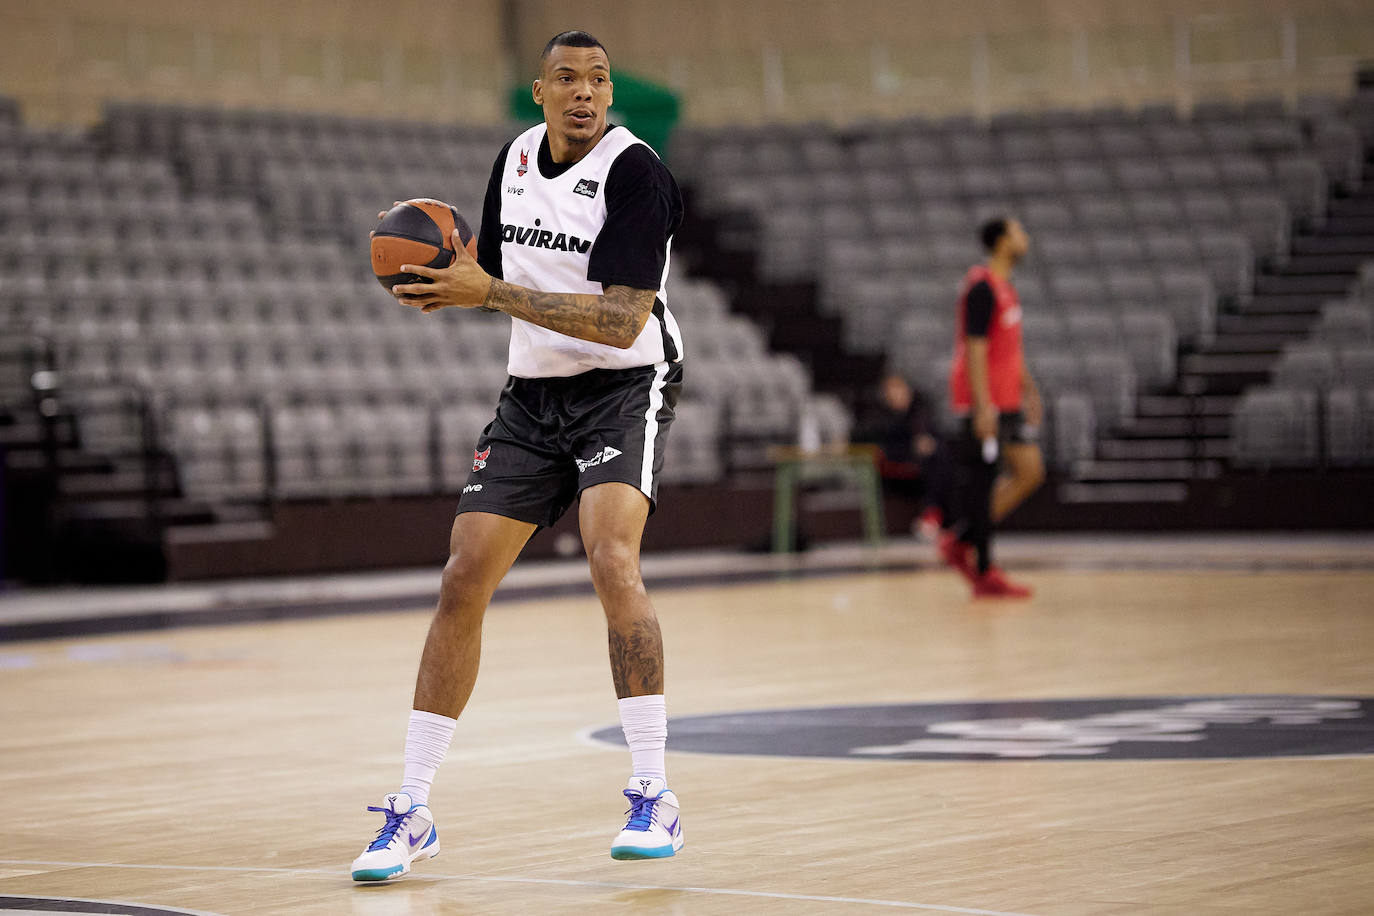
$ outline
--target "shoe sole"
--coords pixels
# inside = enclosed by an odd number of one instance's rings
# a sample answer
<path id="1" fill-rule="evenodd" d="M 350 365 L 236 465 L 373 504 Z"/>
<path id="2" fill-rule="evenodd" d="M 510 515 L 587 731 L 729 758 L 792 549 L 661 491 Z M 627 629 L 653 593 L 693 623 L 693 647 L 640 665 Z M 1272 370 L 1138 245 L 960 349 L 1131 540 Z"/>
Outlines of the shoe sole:
<path id="1" fill-rule="evenodd" d="M 352 881 L 366 883 L 375 883 L 401 879 L 409 874 L 413 863 L 436 857 L 440 850 L 437 838 L 435 843 L 418 851 L 411 859 L 409 863 L 388 871 L 380 869 L 370 869 L 356 870 L 351 873 Z"/>
<path id="2" fill-rule="evenodd" d="M 611 858 L 618 860 L 639 860 L 672 857 L 686 844 L 679 842 L 672 845 L 654 848 L 622 846 L 613 846 L 611 850 Z"/>

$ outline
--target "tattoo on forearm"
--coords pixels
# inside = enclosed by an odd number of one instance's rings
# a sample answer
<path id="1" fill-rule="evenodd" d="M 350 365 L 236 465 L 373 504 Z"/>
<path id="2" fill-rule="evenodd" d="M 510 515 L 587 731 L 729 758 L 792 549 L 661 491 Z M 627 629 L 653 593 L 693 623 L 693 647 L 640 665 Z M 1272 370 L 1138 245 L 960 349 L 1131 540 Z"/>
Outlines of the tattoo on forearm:
<path id="1" fill-rule="evenodd" d="M 656 617 L 634 621 L 622 630 L 611 629 L 609 633 L 609 652 L 614 686 L 618 699 L 632 696 L 662 694 L 664 690 L 664 671 L 662 637 Z"/>
<path id="2" fill-rule="evenodd" d="M 513 316 L 573 337 L 624 348 L 632 346 L 652 309 L 655 295 L 654 290 L 641 290 L 623 286 L 608 286 L 603 295 L 543 292 L 515 285 L 493 278 L 483 304 Z"/>

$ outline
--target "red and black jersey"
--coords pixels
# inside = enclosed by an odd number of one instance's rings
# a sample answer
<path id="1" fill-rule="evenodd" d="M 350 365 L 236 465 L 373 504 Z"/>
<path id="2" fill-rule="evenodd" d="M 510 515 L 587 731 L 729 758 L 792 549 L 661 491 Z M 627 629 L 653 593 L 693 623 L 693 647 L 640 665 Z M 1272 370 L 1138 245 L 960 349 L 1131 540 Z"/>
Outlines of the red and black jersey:
<path id="1" fill-rule="evenodd" d="M 1009 281 L 998 276 L 985 265 L 976 265 L 969 270 L 961 285 L 956 330 L 955 353 L 950 375 L 951 405 L 956 412 L 965 413 L 972 409 L 972 394 L 967 367 L 967 338 L 982 337 L 988 341 L 988 370 L 990 394 L 994 405 L 1001 413 L 1021 410 L 1024 361 L 1022 342 L 1022 311 L 1016 291 Z"/>

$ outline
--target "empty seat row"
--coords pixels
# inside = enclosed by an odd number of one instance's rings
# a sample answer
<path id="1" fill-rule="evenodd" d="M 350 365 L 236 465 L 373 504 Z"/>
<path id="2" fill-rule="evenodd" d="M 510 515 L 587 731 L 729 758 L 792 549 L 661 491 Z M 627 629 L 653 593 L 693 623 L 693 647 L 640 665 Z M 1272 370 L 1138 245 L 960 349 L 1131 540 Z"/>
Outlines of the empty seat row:
<path id="1" fill-rule="evenodd" d="M 1313 467 L 1323 463 L 1336 466 L 1374 465 L 1374 387 L 1340 387 L 1324 392 L 1303 389 L 1259 388 L 1247 392 L 1238 403 L 1233 416 L 1233 460 L 1241 467 Z"/>
<path id="2" fill-rule="evenodd" d="M 1343 341 L 1339 345 L 1318 341 L 1289 346 L 1284 350 L 1273 370 L 1273 381 L 1275 386 L 1288 389 L 1324 389 L 1348 385 L 1359 387 L 1374 386 L 1374 345 L 1367 340 L 1354 343 Z"/>

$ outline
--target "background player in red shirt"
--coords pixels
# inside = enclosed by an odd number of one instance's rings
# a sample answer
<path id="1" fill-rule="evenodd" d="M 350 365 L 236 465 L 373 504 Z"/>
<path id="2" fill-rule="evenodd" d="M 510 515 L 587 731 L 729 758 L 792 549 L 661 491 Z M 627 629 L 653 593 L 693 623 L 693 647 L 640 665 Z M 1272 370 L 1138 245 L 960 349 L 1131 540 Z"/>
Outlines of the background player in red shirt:
<path id="1" fill-rule="evenodd" d="M 950 380 L 952 408 L 961 419 L 960 437 L 954 448 L 956 466 L 954 503 L 959 517 L 940 541 L 943 559 L 971 580 L 976 597 L 1029 597 L 1031 589 L 1010 581 L 991 561 L 991 530 L 1043 483 L 1045 471 L 1037 438 L 1044 411 L 1039 392 L 1028 370 L 1022 348 L 1022 314 L 1019 299 L 1009 276 L 1029 248 L 1029 238 L 1019 221 L 999 217 L 985 224 L 979 232 L 989 258 L 969 270 L 963 282 L 958 309 L 955 351 Z"/>

